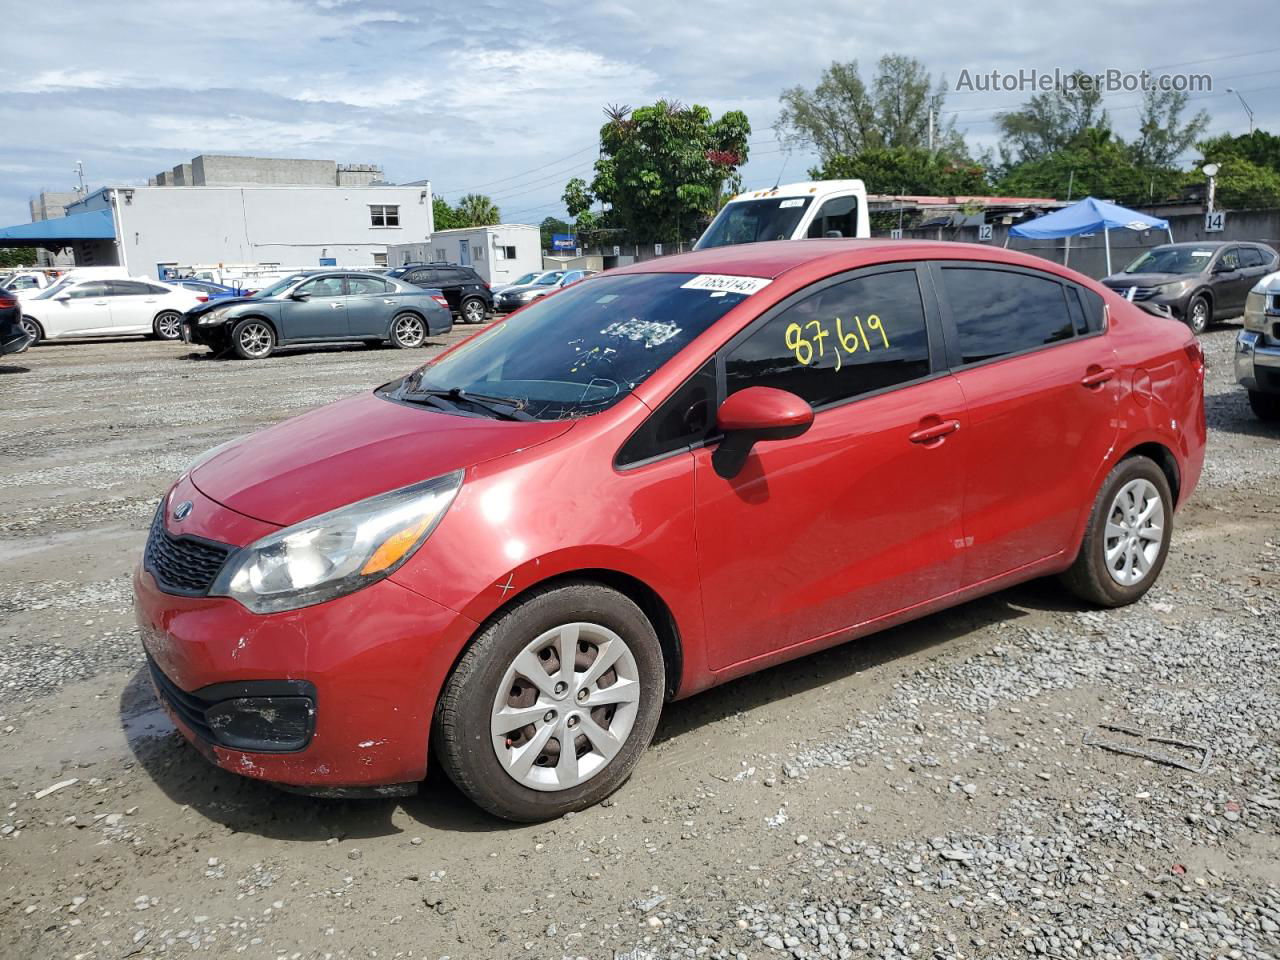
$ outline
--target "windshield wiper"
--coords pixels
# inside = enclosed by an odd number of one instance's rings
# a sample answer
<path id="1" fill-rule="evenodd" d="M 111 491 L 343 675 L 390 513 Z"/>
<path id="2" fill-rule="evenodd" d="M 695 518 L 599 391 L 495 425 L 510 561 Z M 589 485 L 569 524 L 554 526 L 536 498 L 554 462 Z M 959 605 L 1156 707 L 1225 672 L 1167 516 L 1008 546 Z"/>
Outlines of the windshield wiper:
<path id="1" fill-rule="evenodd" d="M 431 403 L 443 409 L 459 412 L 458 403 L 465 403 L 484 410 L 501 419 L 517 421 L 536 421 L 535 417 L 523 410 L 518 401 L 508 398 L 475 394 L 460 388 L 445 390 L 425 388 L 419 388 L 412 390 L 403 390 L 400 395 L 401 399 L 412 400 L 419 398 Z"/>

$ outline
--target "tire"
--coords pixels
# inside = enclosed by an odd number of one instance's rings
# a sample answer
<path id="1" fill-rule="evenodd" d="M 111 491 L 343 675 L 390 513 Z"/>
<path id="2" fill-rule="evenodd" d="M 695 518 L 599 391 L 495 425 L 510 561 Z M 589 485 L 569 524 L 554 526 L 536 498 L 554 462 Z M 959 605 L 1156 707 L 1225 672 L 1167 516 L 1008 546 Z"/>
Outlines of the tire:
<path id="1" fill-rule="evenodd" d="M 1061 576 L 1062 582 L 1077 597 L 1102 607 L 1117 607 L 1133 603 L 1143 596 L 1158 578 L 1167 557 L 1173 526 L 1173 498 L 1166 475 L 1155 462 L 1143 455 L 1123 459 L 1110 473 L 1102 485 L 1090 513 L 1082 545 L 1072 567 Z M 1160 500 L 1153 507 L 1152 496 Z M 1108 541 L 1113 544 L 1108 556 Z"/>
<path id="2" fill-rule="evenodd" d="M 163 311 L 154 318 L 153 325 L 153 332 L 157 339 L 165 341 L 175 341 L 181 339 L 182 314 L 175 311 Z"/>
<path id="3" fill-rule="evenodd" d="M 1264 393 L 1259 391 L 1249 390 L 1248 395 L 1249 403 L 1255 415 L 1261 420 L 1269 422 L 1280 421 L 1280 394 L 1270 393 Z"/>
<path id="4" fill-rule="evenodd" d="M 390 328 L 390 342 L 396 347 L 402 349 L 411 349 L 420 347 L 424 345 L 427 337 L 427 327 L 423 318 L 417 314 L 409 312 L 398 313 L 393 319 Z"/>
<path id="5" fill-rule="evenodd" d="M 1204 333 L 1212 321 L 1212 309 L 1206 296 L 1202 294 L 1196 294 L 1188 304 L 1186 319 L 1186 323 L 1193 333 L 1198 336 Z"/>
<path id="6" fill-rule="evenodd" d="M 477 297 L 467 298 L 462 302 L 460 311 L 462 319 L 469 324 L 483 323 L 487 316 L 488 311 L 483 300 Z"/>
<path id="7" fill-rule="evenodd" d="M 32 337 L 31 345 L 37 344 L 44 339 L 44 332 L 38 321 L 28 316 L 22 316 L 20 322 L 21 327 Z"/>
<path id="8" fill-rule="evenodd" d="M 610 795 L 624 783 L 653 737 L 663 703 L 665 670 L 661 646 L 650 621 L 632 601 L 608 587 L 588 582 L 573 582 L 534 591 L 501 612 L 481 631 L 454 668 L 437 707 L 434 735 L 442 766 L 454 783 L 479 806 L 498 817 L 521 822 L 543 821 L 591 806 Z M 565 679 L 557 680 L 562 643 L 574 644 L 575 661 Z M 573 764 L 564 763 L 560 744 L 575 727 Z M 494 728 L 504 711 L 529 711 L 530 720 L 521 727 L 520 716 Z M 601 677 L 592 677 L 594 661 L 602 655 L 611 658 Z M 529 678 L 539 669 L 546 671 L 532 683 Z"/>
<path id="9" fill-rule="evenodd" d="M 249 360 L 264 359 L 272 353 L 276 344 L 276 336 L 271 324 L 264 320 L 250 317 L 239 321 L 231 332 L 231 348 L 237 357 Z"/>

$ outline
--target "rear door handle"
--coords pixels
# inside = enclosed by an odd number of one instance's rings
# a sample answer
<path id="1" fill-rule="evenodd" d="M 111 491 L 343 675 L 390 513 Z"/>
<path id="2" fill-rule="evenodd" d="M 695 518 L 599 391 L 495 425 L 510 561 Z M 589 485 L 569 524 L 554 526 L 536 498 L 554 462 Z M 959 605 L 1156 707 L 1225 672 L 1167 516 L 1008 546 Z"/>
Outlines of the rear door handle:
<path id="1" fill-rule="evenodd" d="M 914 443 L 925 444 L 938 440 L 960 429 L 960 421 L 952 419 L 919 429 L 909 435 L 909 440 Z"/>
<path id="2" fill-rule="evenodd" d="M 1081 384 L 1087 388 L 1091 388 L 1100 386 L 1113 378 L 1116 372 L 1113 367 L 1094 370 L 1086 374 L 1081 380 Z"/>
<path id="3" fill-rule="evenodd" d="M 344 304 L 335 302 L 331 304 L 331 309 L 340 309 L 344 307 Z"/>

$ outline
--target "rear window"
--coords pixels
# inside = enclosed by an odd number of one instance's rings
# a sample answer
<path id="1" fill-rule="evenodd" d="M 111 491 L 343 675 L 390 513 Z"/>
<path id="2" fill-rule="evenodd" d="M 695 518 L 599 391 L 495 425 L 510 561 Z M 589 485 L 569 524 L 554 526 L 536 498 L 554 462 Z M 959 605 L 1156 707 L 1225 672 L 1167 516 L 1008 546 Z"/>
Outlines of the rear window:
<path id="1" fill-rule="evenodd" d="M 944 293 L 957 328 L 962 359 L 965 364 L 978 363 L 1069 339 L 1075 335 L 1075 326 L 1069 311 L 1063 285 L 1056 280 L 1003 270 L 945 266 L 942 270 Z"/>

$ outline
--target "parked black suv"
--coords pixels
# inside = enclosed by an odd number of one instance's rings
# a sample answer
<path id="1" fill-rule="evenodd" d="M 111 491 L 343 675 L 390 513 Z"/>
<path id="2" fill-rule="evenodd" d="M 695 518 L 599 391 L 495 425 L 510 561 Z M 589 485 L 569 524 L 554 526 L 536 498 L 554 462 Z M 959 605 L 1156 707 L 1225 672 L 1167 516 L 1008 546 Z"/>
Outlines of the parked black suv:
<path id="1" fill-rule="evenodd" d="M 1236 318 L 1243 311 L 1247 294 L 1261 277 L 1275 271 L 1280 264 L 1280 256 L 1270 247 L 1261 243 L 1221 241 L 1202 241 L 1161 245 L 1142 254 L 1119 273 L 1103 278 L 1103 283 L 1123 296 L 1168 307 L 1174 317 L 1186 323 L 1197 334 L 1202 333 L 1212 321 Z"/>
<path id="2" fill-rule="evenodd" d="M 20 304 L 15 291 L 0 290 L 0 355 L 24 352 L 33 340 L 21 323 L 21 313 Z"/>
<path id="3" fill-rule="evenodd" d="M 411 263 L 386 271 L 388 276 L 422 287 L 442 290 L 454 315 L 467 323 L 482 323 L 493 309 L 493 296 L 488 285 L 472 267 L 442 262 L 426 263 Z"/>

